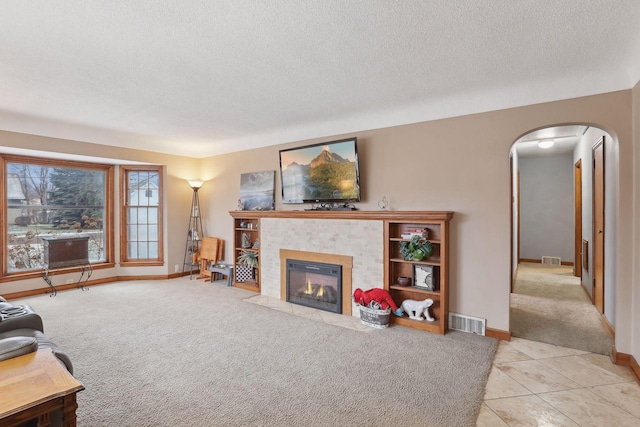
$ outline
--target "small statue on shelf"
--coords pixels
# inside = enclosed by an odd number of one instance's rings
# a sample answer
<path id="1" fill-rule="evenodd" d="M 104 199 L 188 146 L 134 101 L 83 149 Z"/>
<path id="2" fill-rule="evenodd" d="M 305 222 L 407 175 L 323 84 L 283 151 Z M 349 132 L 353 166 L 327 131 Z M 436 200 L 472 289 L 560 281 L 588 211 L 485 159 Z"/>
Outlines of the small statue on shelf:
<path id="1" fill-rule="evenodd" d="M 386 210 L 388 206 L 388 201 L 386 197 L 387 196 L 383 196 L 381 200 L 378 203 L 379 208 L 382 210 Z"/>
<path id="2" fill-rule="evenodd" d="M 417 320 L 424 320 L 422 314 L 424 313 L 425 317 L 427 321 L 431 322 L 435 321 L 435 318 L 431 317 L 428 310 L 433 304 L 435 302 L 430 298 L 428 298 L 423 301 L 418 301 L 410 299 L 404 300 L 401 305 L 403 310 L 408 314 L 410 319 Z"/>
<path id="3" fill-rule="evenodd" d="M 251 248 L 252 245 L 251 240 L 248 234 L 243 232 L 241 236 L 241 247 L 244 248 Z"/>
<path id="4" fill-rule="evenodd" d="M 241 199 L 238 199 L 236 209 L 237 210 L 239 211 L 244 210 L 244 204 Z"/>

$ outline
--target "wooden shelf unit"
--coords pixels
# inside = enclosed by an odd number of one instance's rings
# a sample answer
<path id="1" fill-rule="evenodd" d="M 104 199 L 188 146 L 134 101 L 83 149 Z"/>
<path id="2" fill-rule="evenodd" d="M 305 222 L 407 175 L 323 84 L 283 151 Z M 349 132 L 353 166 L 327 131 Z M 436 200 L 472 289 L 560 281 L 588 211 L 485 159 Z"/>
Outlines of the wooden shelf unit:
<path id="1" fill-rule="evenodd" d="M 273 210 L 269 211 L 230 211 L 230 215 L 234 218 L 234 257 L 240 253 L 242 241 L 242 232 L 247 230 L 239 226 L 242 221 L 252 221 L 256 224 L 249 233 L 255 234 L 259 240 L 260 218 L 278 219 L 283 218 L 311 219 L 378 220 L 383 221 L 384 269 L 384 289 L 390 292 L 395 302 L 399 305 L 406 299 L 424 300 L 431 297 L 434 301 L 429 313 L 436 318 L 436 322 L 418 321 L 410 319 L 406 316 L 400 317 L 391 314 L 390 323 L 441 334 L 448 330 L 449 294 L 449 223 L 455 212 L 446 211 L 334 211 Z M 399 253 L 399 243 L 404 240 L 401 236 L 403 230 L 417 227 L 430 229 L 428 239 L 433 245 L 433 252 L 431 256 L 421 261 L 405 261 Z M 438 268 L 439 288 L 434 292 L 409 286 L 401 286 L 397 284 L 397 277 L 404 276 L 413 278 L 413 265 L 430 265 Z M 260 292 L 260 268 L 256 272 L 256 282 L 239 283 L 234 279 L 234 286 Z"/>
<path id="2" fill-rule="evenodd" d="M 429 309 L 429 313 L 437 320 L 433 322 L 412 320 L 406 315 L 399 317 L 392 315 L 390 319 L 390 323 L 441 334 L 447 333 L 448 325 L 449 301 L 449 222 L 453 216 L 453 212 L 416 212 L 414 217 L 407 215 L 394 219 L 385 219 L 384 224 L 385 241 L 384 254 L 385 269 L 384 287 L 391 295 L 399 307 L 405 299 L 424 300 L 429 297 L 435 302 Z M 401 237 L 403 231 L 414 228 L 428 228 L 428 239 L 433 245 L 432 255 L 420 261 L 412 260 L 404 260 L 400 253 L 400 242 L 409 240 Z M 433 266 L 437 272 L 438 284 L 436 290 L 432 291 L 411 286 L 402 286 L 398 284 L 398 278 L 402 276 L 410 278 L 412 285 L 414 280 L 413 275 L 415 265 L 424 265 Z M 421 213 L 428 214 L 421 217 Z"/>
<path id="3" fill-rule="evenodd" d="M 260 251 L 259 247 L 260 237 L 260 215 L 256 215 L 257 212 L 249 211 L 231 211 L 234 223 L 234 244 L 233 248 L 234 264 L 234 269 L 233 286 L 256 292 L 260 292 Z M 243 251 L 250 251 L 258 253 L 258 265 L 254 270 L 254 280 L 248 280 L 244 282 L 237 281 L 238 273 L 238 267 L 243 268 L 237 261 L 238 257 Z M 248 248 L 242 248 L 243 240 L 243 235 L 247 235 L 252 246 Z M 254 249 L 254 243 L 258 241 L 258 247 Z"/>

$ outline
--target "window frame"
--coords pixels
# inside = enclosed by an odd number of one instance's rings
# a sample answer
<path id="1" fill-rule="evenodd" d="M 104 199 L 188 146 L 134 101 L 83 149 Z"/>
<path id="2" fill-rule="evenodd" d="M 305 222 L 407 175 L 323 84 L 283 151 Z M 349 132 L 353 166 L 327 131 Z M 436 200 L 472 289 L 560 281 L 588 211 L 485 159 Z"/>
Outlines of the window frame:
<path id="1" fill-rule="evenodd" d="M 164 180 L 164 167 L 161 165 L 119 165 L 120 172 L 119 176 L 120 188 L 120 266 L 164 266 L 164 238 L 163 234 L 164 222 L 163 214 L 164 208 L 164 188 L 163 184 Z M 127 253 L 128 243 L 127 234 L 127 210 L 131 205 L 128 204 L 128 176 L 129 172 L 158 172 L 158 258 L 134 259 L 129 259 Z"/>
<path id="2" fill-rule="evenodd" d="M 105 201 L 103 222 L 104 234 L 104 246 L 105 261 L 96 262 L 91 264 L 93 269 L 115 268 L 114 221 L 114 165 L 37 157 L 0 153 L 0 174 L 2 178 L 0 182 L 0 243 L 2 251 L 0 274 L 0 283 L 4 282 L 42 277 L 42 270 L 33 270 L 8 273 L 8 254 L 6 249 L 8 242 L 8 227 L 7 220 L 8 216 L 7 193 L 7 163 L 20 163 L 32 165 L 92 170 L 98 170 L 105 173 Z M 81 267 L 65 267 L 52 270 L 59 274 L 77 272 L 81 271 Z"/>

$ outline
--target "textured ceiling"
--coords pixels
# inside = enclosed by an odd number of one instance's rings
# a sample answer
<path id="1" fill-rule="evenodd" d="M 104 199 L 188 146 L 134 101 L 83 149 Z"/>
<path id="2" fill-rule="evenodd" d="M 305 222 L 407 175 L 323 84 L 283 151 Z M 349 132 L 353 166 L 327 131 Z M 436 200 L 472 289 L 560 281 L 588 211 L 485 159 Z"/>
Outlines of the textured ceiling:
<path id="1" fill-rule="evenodd" d="M 310 138 L 326 136 L 631 88 L 640 78 L 640 2 L 636 0 L 430 0 L 262 0 L 134 0 L 86 1 L 4 0 L 1 5 L 0 24 L 0 129 L 112 145 L 200 157 Z"/>

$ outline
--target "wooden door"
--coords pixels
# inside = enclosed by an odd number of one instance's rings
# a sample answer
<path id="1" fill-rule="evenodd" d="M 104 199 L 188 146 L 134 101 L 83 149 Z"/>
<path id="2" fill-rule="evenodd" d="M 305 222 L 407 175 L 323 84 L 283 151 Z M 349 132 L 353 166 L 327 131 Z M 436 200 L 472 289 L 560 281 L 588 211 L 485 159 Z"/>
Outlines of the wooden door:
<path id="1" fill-rule="evenodd" d="M 582 173 L 581 165 L 582 161 L 581 159 L 576 162 L 574 170 L 574 199 L 575 203 L 574 212 L 575 245 L 574 256 L 574 276 L 578 277 L 582 277 L 582 178 L 581 171 Z"/>
<path id="2" fill-rule="evenodd" d="M 519 259 L 521 258 L 521 198 L 520 171 L 518 170 L 516 175 L 517 183 L 516 181 L 517 189 L 517 195 L 518 193 L 517 202 L 517 227 L 518 231 L 517 240 L 517 251 Z"/>
<path id="3" fill-rule="evenodd" d="M 592 270 L 593 288 L 593 302 L 600 313 L 604 313 L 604 262 L 605 216 L 604 207 L 605 203 L 604 152 L 605 137 L 603 136 L 593 147 L 592 151 L 593 157 L 593 266 Z"/>

